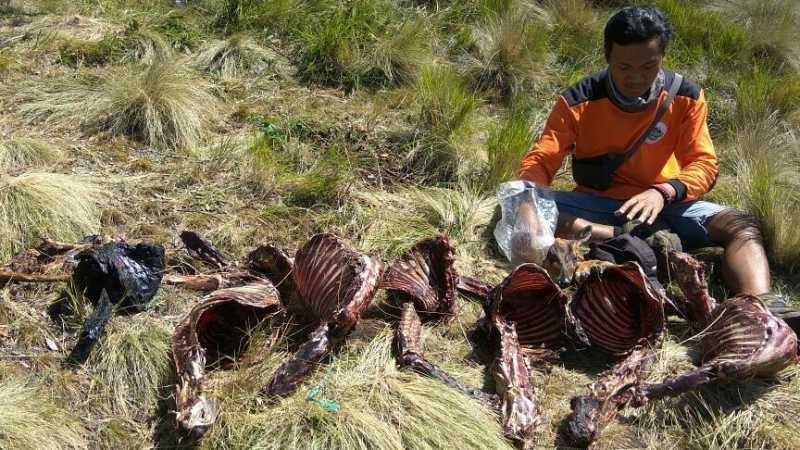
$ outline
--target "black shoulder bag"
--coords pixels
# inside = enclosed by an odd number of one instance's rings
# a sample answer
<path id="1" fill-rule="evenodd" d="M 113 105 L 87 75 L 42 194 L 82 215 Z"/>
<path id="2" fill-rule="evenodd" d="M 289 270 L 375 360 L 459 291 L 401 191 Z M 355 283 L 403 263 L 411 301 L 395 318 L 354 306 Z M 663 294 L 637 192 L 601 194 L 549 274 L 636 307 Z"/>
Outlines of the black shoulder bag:
<path id="1" fill-rule="evenodd" d="M 678 91 L 683 79 L 682 75 L 676 73 L 669 89 L 668 95 L 660 107 L 651 125 L 622 153 L 610 153 L 588 158 L 576 158 L 573 154 L 572 161 L 572 167 L 573 177 L 577 184 L 604 192 L 612 185 L 615 171 L 637 151 L 650 133 L 656 126 L 668 109 Z"/>

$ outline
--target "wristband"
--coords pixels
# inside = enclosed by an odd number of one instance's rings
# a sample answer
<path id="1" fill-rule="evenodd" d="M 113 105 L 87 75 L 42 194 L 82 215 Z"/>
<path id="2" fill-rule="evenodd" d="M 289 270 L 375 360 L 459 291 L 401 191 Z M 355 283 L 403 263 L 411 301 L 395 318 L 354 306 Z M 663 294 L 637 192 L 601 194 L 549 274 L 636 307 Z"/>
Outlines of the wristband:
<path id="1" fill-rule="evenodd" d="M 675 199 L 676 194 L 673 187 L 666 183 L 656 184 L 650 187 L 660 193 L 664 200 L 664 203 L 667 204 L 672 203 Z"/>

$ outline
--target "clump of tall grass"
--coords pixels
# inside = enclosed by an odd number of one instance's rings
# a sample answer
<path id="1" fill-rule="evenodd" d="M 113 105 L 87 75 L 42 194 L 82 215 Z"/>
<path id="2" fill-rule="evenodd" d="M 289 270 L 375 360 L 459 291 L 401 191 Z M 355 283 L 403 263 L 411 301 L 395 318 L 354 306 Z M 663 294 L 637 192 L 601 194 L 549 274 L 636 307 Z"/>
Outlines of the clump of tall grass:
<path id="1" fill-rule="evenodd" d="M 591 70 L 595 70 L 601 67 L 604 56 L 602 46 L 602 30 L 603 24 L 596 12 L 586 0 L 548 0 L 543 3 L 546 20 L 552 30 L 550 44 L 556 57 L 557 63 L 561 65 L 569 83 L 574 82 L 586 75 Z"/>
<path id="2" fill-rule="evenodd" d="M 62 122 L 77 121 L 91 130 L 101 130 L 132 137 L 148 145 L 164 148 L 192 148 L 198 144 L 206 128 L 217 114 L 219 106 L 208 82 L 169 61 L 157 61 L 152 63 L 134 68 L 117 69 L 104 78 L 97 79 L 85 78 L 50 84 L 43 89 L 39 87 L 30 88 L 22 95 L 32 99 L 21 107 L 21 113 L 31 121 Z"/>
<path id="3" fill-rule="evenodd" d="M 142 26 L 137 21 L 131 21 L 123 31 L 106 34 L 98 40 L 88 40 L 70 37 L 60 39 L 59 53 L 61 61 L 69 66 L 90 65 L 103 65 L 111 63 L 121 63 L 138 62 L 151 63 L 155 61 L 164 59 L 171 54 L 171 47 L 164 37 L 159 33 L 151 28 Z"/>
<path id="4" fill-rule="evenodd" d="M 78 418 L 69 411 L 55 404 L 52 399 L 41 390 L 20 380 L 9 379 L 0 381 L 0 402 L 3 406 L 0 410 L 0 448 L 24 450 L 79 450 L 88 448 L 87 437 L 88 432 L 82 427 Z"/>
<path id="5" fill-rule="evenodd" d="M 544 116 L 542 114 L 534 115 L 531 102 L 524 95 L 520 95 L 513 100 L 511 107 L 501 121 L 491 129 L 486 143 L 487 159 L 487 173 L 485 174 L 483 186 L 488 190 L 494 190 L 499 183 L 517 178 L 517 170 L 523 157 L 535 142 L 535 132 Z"/>
<path id="6" fill-rule="evenodd" d="M 385 328 L 365 345 L 353 342 L 328 365 L 324 366 L 294 395 L 268 407 L 252 407 L 249 402 L 242 402 L 243 387 L 263 379 L 261 375 L 280 359 L 257 367 L 258 372 L 242 371 L 232 376 L 218 393 L 230 398 L 226 391 L 233 390 L 240 399 L 223 403 L 221 419 L 202 442 L 203 448 L 257 448 L 270 449 L 293 448 L 378 448 L 382 449 L 427 448 L 510 448 L 509 442 L 504 439 L 496 417 L 477 402 L 438 382 L 411 372 L 399 371 L 391 353 L 391 332 Z M 461 372 L 453 372 L 453 376 L 460 377 Z"/>
<path id="7" fill-rule="evenodd" d="M 315 10 L 316 2 L 309 2 L 305 0 L 222 0 L 213 5 L 215 12 L 215 26 L 229 33 L 234 33 L 249 30 L 255 31 L 268 30 L 272 33 L 278 34 L 291 33 L 294 28 L 302 24 L 310 13 Z"/>
<path id="8" fill-rule="evenodd" d="M 508 96 L 517 90 L 529 88 L 545 76 L 545 68 L 549 60 L 549 35 L 542 10 L 538 7 L 513 1 L 498 11 L 492 13 L 479 25 L 473 31 L 474 50 L 467 58 L 468 71 L 478 89 L 487 90 L 496 89 L 504 96 Z"/>
<path id="9" fill-rule="evenodd" d="M 0 180 L 0 233 L 4 237 L 0 241 L 0 260 L 5 260 L 13 254 L 30 246 L 36 239 L 45 236 L 58 240 L 73 242 L 88 234 L 99 232 L 101 189 L 95 182 L 88 178 L 54 173 L 26 173 L 18 176 L 3 176 Z"/>
<path id="10" fill-rule="evenodd" d="M 414 149 L 408 155 L 410 166 L 425 178 L 441 181 L 454 180 L 476 163 L 479 156 L 469 149 L 469 143 L 472 136 L 475 114 L 479 101 L 460 76 L 452 69 L 443 65 L 428 66 L 420 72 L 416 87 L 416 100 L 418 104 L 418 125 L 421 131 L 421 138 Z"/>
<path id="11" fill-rule="evenodd" d="M 4 172 L 8 173 L 27 168 L 32 168 L 45 166 L 59 161 L 63 156 L 61 149 L 38 139 L 26 138 L 11 138 L 0 140 L 0 173 Z"/>
<path id="12" fill-rule="evenodd" d="M 164 322 L 140 315 L 132 317 L 120 317 L 111 321 L 97 348 L 91 355 L 88 365 L 115 410 L 128 414 L 138 411 L 146 413 L 155 409 L 157 405 L 159 389 L 169 384 L 172 371 L 172 365 L 170 357 L 170 331 Z"/>
<path id="13" fill-rule="evenodd" d="M 418 69 L 432 59 L 431 36 L 427 31 L 428 26 L 422 17 L 405 17 L 394 3 L 383 0 L 377 1 L 360 0 L 341 4 L 321 13 L 318 21 L 313 21 L 305 27 L 299 37 L 303 49 L 299 64 L 300 73 L 308 80 L 325 84 L 342 85 L 347 87 L 370 86 L 393 84 L 412 80 Z"/>
<path id="14" fill-rule="evenodd" d="M 755 64 L 750 71 L 744 74 L 737 80 L 735 90 L 737 124 L 750 123 L 759 121 L 776 111 L 783 118 L 790 118 L 800 110 L 800 75 L 791 73 L 782 75 L 777 75 Z"/>
<path id="15" fill-rule="evenodd" d="M 668 16 L 675 30 L 674 38 L 667 52 L 667 64 L 680 70 L 686 71 L 691 68 L 706 65 L 714 67 L 715 71 L 726 70 L 737 70 L 749 65 L 748 53 L 751 49 L 750 36 L 746 29 L 740 25 L 725 19 L 719 11 L 714 10 L 702 2 L 687 2 L 679 0 L 656 0 L 648 3 L 658 7 Z"/>
<path id="16" fill-rule="evenodd" d="M 744 27 L 747 31 L 752 44 L 752 51 L 756 57 L 777 67 L 785 65 L 794 70 L 800 69 L 800 44 L 797 39 L 797 34 L 800 27 L 800 4 L 793 0 L 729 0 L 717 3 L 725 14 Z"/>
<path id="17" fill-rule="evenodd" d="M 249 73 L 259 75 L 274 64 L 276 57 L 275 53 L 262 47 L 252 37 L 242 34 L 234 34 L 226 39 L 214 41 L 193 58 L 195 65 L 202 71 L 217 74 L 224 79 L 230 79 Z"/>
<path id="18" fill-rule="evenodd" d="M 790 272 L 800 266 L 800 182 L 797 176 L 800 171 L 800 143 L 795 135 L 777 120 L 776 114 L 755 122 L 744 123 L 738 131 L 733 150 L 736 160 L 736 184 L 739 204 L 759 218 L 769 255 L 774 265 Z"/>

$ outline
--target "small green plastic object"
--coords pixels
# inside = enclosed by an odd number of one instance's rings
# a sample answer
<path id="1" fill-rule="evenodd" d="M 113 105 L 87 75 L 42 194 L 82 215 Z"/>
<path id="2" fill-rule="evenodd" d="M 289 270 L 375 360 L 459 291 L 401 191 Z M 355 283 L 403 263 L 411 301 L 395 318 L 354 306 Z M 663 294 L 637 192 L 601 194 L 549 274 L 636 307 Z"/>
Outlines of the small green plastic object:
<path id="1" fill-rule="evenodd" d="M 306 397 L 306 401 L 311 401 L 316 403 L 324 409 L 335 412 L 338 412 L 340 409 L 340 403 L 319 398 L 322 392 L 322 387 L 318 385 L 311 388 L 311 389 Z"/>

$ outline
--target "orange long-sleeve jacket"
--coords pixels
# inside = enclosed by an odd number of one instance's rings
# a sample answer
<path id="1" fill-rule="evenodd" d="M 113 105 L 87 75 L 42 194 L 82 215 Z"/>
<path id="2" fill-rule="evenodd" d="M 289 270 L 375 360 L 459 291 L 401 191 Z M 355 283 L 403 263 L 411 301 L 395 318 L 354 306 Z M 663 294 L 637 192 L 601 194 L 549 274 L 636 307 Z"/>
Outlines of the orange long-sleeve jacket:
<path id="1" fill-rule="evenodd" d="M 627 199 L 658 183 L 669 183 L 676 189 L 676 201 L 687 201 L 697 199 L 712 188 L 718 172 L 716 155 L 707 126 L 707 105 L 702 89 L 685 78 L 670 107 L 636 153 L 615 172 L 613 185 L 607 191 L 597 191 L 579 184 L 575 190 L 617 199 Z M 539 139 L 522 160 L 519 177 L 548 187 L 566 156 L 571 153 L 580 158 L 596 156 L 609 152 L 622 152 L 651 125 L 659 106 L 669 93 L 664 88 L 658 99 L 641 112 L 625 112 L 615 101 L 609 90 L 607 72 L 603 71 L 592 75 L 566 90 L 558 99 Z M 672 82 L 675 73 L 665 70 L 664 85 L 668 87 Z"/>

